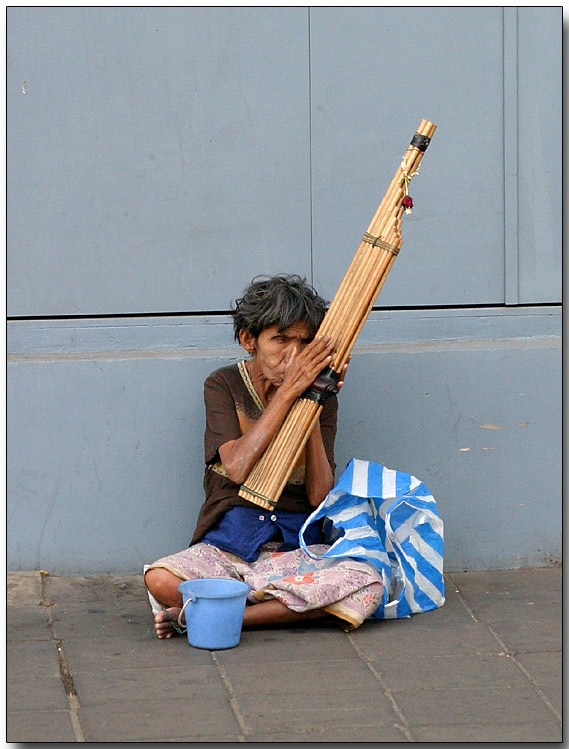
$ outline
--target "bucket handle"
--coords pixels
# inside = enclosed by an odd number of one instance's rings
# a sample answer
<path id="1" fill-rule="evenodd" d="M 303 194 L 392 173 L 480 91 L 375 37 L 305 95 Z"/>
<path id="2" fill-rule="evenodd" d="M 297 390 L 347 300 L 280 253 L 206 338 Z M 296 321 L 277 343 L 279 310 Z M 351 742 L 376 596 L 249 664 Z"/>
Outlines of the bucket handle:
<path id="1" fill-rule="evenodd" d="M 196 599 L 192 597 L 188 597 L 184 603 L 182 607 L 178 616 L 178 625 L 182 628 L 183 628 L 188 625 L 187 624 L 183 624 L 181 620 L 182 616 L 183 615 L 187 605 L 191 602 L 195 600 Z"/>

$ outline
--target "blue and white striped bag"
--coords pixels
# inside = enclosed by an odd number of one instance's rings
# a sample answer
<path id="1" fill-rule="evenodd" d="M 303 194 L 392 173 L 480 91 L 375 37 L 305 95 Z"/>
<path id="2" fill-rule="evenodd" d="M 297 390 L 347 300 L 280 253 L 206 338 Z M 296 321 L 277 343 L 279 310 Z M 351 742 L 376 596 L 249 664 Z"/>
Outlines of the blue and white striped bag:
<path id="1" fill-rule="evenodd" d="M 435 499 L 423 482 L 409 474 L 387 468 L 375 462 L 352 459 L 337 483 L 320 506 L 306 520 L 299 534 L 300 547 L 311 557 L 320 558 L 306 547 L 303 536 L 305 529 L 312 523 L 322 518 L 330 547 L 322 556 L 333 558 L 349 557 L 366 561 L 380 569 L 383 582 L 383 599 L 373 616 L 379 618 L 399 618 L 434 609 L 444 605 L 443 554 L 443 522 L 438 513 Z"/>

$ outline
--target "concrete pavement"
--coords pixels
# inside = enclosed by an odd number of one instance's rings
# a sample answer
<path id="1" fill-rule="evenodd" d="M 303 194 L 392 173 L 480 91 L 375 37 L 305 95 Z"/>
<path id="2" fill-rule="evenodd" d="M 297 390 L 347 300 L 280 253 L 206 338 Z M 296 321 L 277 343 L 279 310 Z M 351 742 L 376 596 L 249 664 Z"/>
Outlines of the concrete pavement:
<path id="1" fill-rule="evenodd" d="M 369 620 L 351 634 L 332 621 L 243 632 L 238 648 L 210 652 L 192 648 L 185 637 L 157 641 L 141 575 L 61 577 L 39 572 L 7 572 L 7 742 L 164 741 L 195 742 L 562 742 L 561 569 L 550 568 L 446 574 L 446 603 L 441 609 L 398 621 Z"/>

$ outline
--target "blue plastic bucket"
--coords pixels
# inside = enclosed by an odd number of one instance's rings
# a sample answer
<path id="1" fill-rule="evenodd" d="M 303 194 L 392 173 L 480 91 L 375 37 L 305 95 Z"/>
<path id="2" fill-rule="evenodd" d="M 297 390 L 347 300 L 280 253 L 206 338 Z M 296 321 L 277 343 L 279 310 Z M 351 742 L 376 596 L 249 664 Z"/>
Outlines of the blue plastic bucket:
<path id="1" fill-rule="evenodd" d="M 230 648 L 238 645 L 240 640 L 246 597 L 250 589 L 248 584 L 238 580 L 221 578 L 203 578 L 181 582 L 178 587 L 183 597 L 183 606 L 182 610 L 185 614 L 188 641 L 193 647 L 214 650 Z"/>

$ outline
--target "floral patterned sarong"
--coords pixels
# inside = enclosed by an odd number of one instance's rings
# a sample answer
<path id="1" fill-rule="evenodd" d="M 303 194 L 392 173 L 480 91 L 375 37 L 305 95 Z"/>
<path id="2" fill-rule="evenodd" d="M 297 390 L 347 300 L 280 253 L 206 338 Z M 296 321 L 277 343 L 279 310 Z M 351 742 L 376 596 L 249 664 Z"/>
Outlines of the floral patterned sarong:
<path id="1" fill-rule="evenodd" d="M 180 552 L 160 559 L 144 569 L 165 568 L 183 580 L 211 577 L 222 577 L 242 580 L 250 585 L 251 590 L 246 598 L 252 604 L 275 598 L 293 611 L 300 612 L 321 609 L 340 618 L 352 628 L 356 628 L 375 611 L 382 599 L 382 584 L 380 574 L 368 563 L 351 559 L 310 558 L 302 549 L 280 552 L 276 542 L 263 545 L 259 558 L 254 562 L 244 562 L 240 557 L 205 543 L 198 543 Z M 329 548 L 322 543 L 307 548 L 320 556 Z"/>

